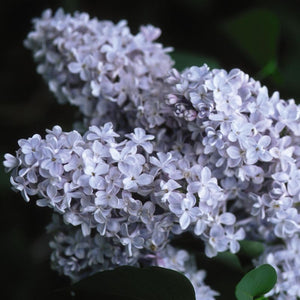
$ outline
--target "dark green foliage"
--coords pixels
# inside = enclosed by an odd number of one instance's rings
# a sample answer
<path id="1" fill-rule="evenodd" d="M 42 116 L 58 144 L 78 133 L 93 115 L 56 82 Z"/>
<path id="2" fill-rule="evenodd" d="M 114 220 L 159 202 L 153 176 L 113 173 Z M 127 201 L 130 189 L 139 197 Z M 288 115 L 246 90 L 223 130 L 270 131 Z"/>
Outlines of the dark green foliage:
<path id="1" fill-rule="evenodd" d="M 138 300 L 195 300 L 195 295 L 193 287 L 187 278 L 180 273 L 167 269 L 158 267 L 138 268 L 125 266 L 127 267 L 120 267 L 114 270 L 100 272 L 75 284 L 68 289 L 58 292 L 54 294 L 55 298 L 60 297 L 59 299 L 93 299 Z"/>

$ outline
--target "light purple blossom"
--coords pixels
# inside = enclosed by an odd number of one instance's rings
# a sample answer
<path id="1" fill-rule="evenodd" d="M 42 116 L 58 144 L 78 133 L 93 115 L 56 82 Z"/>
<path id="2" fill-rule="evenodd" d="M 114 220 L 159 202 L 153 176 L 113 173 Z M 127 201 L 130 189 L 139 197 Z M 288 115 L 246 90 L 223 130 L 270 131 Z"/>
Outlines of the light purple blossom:
<path id="1" fill-rule="evenodd" d="M 135 145 L 143 147 L 146 152 L 151 153 L 152 153 L 153 149 L 153 145 L 149 142 L 147 141 L 155 139 L 153 135 L 147 135 L 145 134 L 145 130 L 141 128 L 135 128 L 134 131 L 134 133 L 127 135 L 126 136 L 131 139 L 132 142 L 127 144 L 129 147 Z"/>
<path id="2" fill-rule="evenodd" d="M 194 218 L 198 215 L 200 211 L 198 207 L 195 207 L 196 202 L 196 198 L 191 194 L 188 193 L 181 203 L 181 215 L 179 221 L 180 225 L 183 230 L 187 229 L 191 222 L 193 222 Z"/>
<path id="3" fill-rule="evenodd" d="M 257 162 L 258 160 L 265 161 L 267 162 L 272 160 L 272 155 L 268 152 L 267 148 L 270 144 L 272 139 L 268 136 L 262 136 L 258 141 L 257 143 L 252 143 L 252 141 L 249 143 L 247 148 L 246 155 L 246 159 L 248 164 L 253 164 Z"/>

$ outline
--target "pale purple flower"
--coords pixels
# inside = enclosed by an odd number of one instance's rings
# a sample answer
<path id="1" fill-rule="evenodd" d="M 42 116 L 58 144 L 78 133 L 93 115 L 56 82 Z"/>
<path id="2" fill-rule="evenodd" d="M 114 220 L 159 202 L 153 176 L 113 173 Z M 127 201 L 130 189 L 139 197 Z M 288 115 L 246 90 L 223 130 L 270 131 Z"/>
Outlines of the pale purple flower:
<path id="1" fill-rule="evenodd" d="M 88 132 L 87 135 L 87 139 L 90 140 L 94 140 L 101 139 L 107 142 L 114 142 L 114 138 L 119 136 L 118 134 L 113 131 L 113 124 L 109 122 L 109 123 L 104 124 L 104 126 L 99 128 L 100 127 L 92 126 L 90 127 Z"/>
<path id="2" fill-rule="evenodd" d="M 213 91 L 214 95 L 215 98 L 218 99 L 222 100 L 225 95 L 228 94 L 232 93 L 232 87 L 228 79 L 226 71 L 222 70 L 218 72 L 217 73 L 213 78 L 206 81 L 205 84 L 205 85 L 208 89 Z"/>
<path id="3" fill-rule="evenodd" d="M 246 151 L 246 159 L 248 164 L 254 164 L 259 160 L 268 162 L 272 160 L 272 156 L 267 149 L 271 142 L 271 138 L 270 137 L 265 135 L 265 136 L 260 137 L 259 141 L 256 143 L 249 143 L 249 144 Z"/>
<path id="4" fill-rule="evenodd" d="M 194 233 L 199 236 L 203 234 L 210 224 L 212 224 L 214 220 L 213 221 L 213 217 L 208 213 L 205 213 L 200 211 L 195 218 L 195 220 Z"/>
<path id="5" fill-rule="evenodd" d="M 159 197 L 160 197 L 161 201 L 164 202 L 168 201 L 168 199 L 173 197 L 174 193 L 178 193 L 179 192 L 175 190 L 178 189 L 181 187 L 175 180 L 171 179 L 166 182 L 162 181 L 160 183 L 160 191 L 154 194 Z"/>
<path id="6" fill-rule="evenodd" d="M 299 182 L 300 178 L 300 170 L 293 164 L 292 164 L 287 172 L 278 172 L 272 175 L 273 178 L 277 181 L 287 183 L 287 189 L 289 194 L 293 196 L 297 194 L 300 190 Z"/>
<path id="7" fill-rule="evenodd" d="M 40 151 L 41 137 L 40 135 L 36 134 L 31 138 L 27 139 L 29 140 L 20 139 L 18 143 L 21 148 L 22 153 L 24 153 L 25 154 L 24 159 L 27 165 L 32 165 L 38 160 L 42 157 L 42 152 Z"/>
<path id="8" fill-rule="evenodd" d="M 243 228 L 238 229 L 235 233 L 234 231 L 234 227 L 232 226 L 228 226 L 230 227 L 226 227 L 225 231 L 225 235 L 228 240 L 229 244 L 229 248 L 231 253 L 236 253 L 238 252 L 240 248 L 240 244 L 238 242 L 239 240 L 243 240 L 245 237 L 245 232 Z"/>
<path id="9" fill-rule="evenodd" d="M 249 103 L 247 107 L 251 113 L 259 112 L 266 116 L 273 115 L 274 112 L 274 108 L 271 104 L 269 100 L 268 91 L 266 87 L 261 87 L 263 88 L 259 89 L 258 95 L 255 101 Z"/>
<path id="10" fill-rule="evenodd" d="M 199 213 L 199 209 L 200 208 L 196 207 L 195 208 L 196 200 L 195 196 L 189 193 L 185 196 L 187 197 L 183 199 L 181 205 L 181 215 L 179 219 L 179 221 L 180 225 L 183 230 L 187 229 L 191 223 Z"/>
<path id="11" fill-rule="evenodd" d="M 128 134 L 127 133 L 126 137 L 130 138 L 131 142 L 128 143 L 128 147 L 130 147 L 134 145 L 143 147 L 146 152 L 151 153 L 152 153 L 153 149 L 153 146 L 151 142 L 147 142 L 150 140 L 153 140 L 155 136 L 151 135 L 147 135 L 145 134 L 145 130 L 141 128 L 135 128 L 134 131 L 134 133 Z"/>
<path id="12" fill-rule="evenodd" d="M 120 238 L 120 243 L 125 246 L 128 252 L 128 255 L 131 256 L 133 255 L 132 248 L 133 247 L 140 249 L 142 248 L 144 243 L 144 239 L 142 237 L 138 236 L 138 232 L 137 231 L 133 231 L 130 235 L 129 233 L 127 224 L 123 224 L 121 228 L 121 232 L 122 236 Z"/>
<path id="13" fill-rule="evenodd" d="M 88 159 L 84 159 L 84 172 L 87 176 L 83 175 L 81 180 L 88 180 L 89 183 L 92 188 L 96 188 L 100 189 L 103 185 L 104 184 L 104 180 L 102 176 L 100 175 L 104 175 L 107 174 L 109 169 L 109 165 L 102 161 L 95 162 L 93 159 L 87 158 Z"/>
<path id="14" fill-rule="evenodd" d="M 282 171 L 286 171 L 288 169 L 289 165 L 293 164 L 296 160 L 292 157 L 295 149 L 295 147 L 291 145 L 291 138 L 288 136 L 284 136 L 277 142 L 277 146 L 271 148 L 269 152 L 273 157 L 274 158 L 279 160 L 280 162 L 281 167 Z"/>
<path id="15" fill-rule="evenodd" d="M 140 217 L 142 222 L 146 224 L 150 224 L 152 222 L 155 211 L 155 206 L 151 201 L 147 201 L 143 206 L 140 213 Z"/>
<path id="16" fill-rule="evenodd" d="M 200 199 L 200 203 L 203 202 L 210 206 L 216 206 L 217 201 L 221 198 L 222 189 L 218 186 L 217 179 L 211 176 L 211 172 L 209 168 L 208 167 L 204 167 L 198 175 L 199 181 L 194 181 L 190 183 L 189 184 L 187 190 L 191 193 L 197 193 Z"/>
<path id="17" fill-rule="evenodd" d="M 165 172 L 167 173 L 172 171 L 174 167 L 175 166 L 171 163 L 175 160 L 170 152 L 166 153 L 158 152 L 157 154 L 157 158 L 153 156 L 150 157 L 150 162 L 160 170 L 160 169 Z"/>
<path id="18" fill-rule="evenodd" d="M 240 118 L 233 121 L 231 125 L 231 131 L 228 135 L 228 139 L 232 142 L 238 141 L 241 146 L 245 146 L 246 144 L 246 139 L 250 137 L 252 135 L 252 131 L 254 126 L 250 123 L 247 122 L 247 120 Z"/>
<path id="19" fill-rule="evenodd" d="M 205 248 L 205 252 L 208 257 L 213 257 L 217 255 L 217 252 L 222 252 L 228 249 L 228 240 L 225 234 L 224 228 L 220 225 L 215 224 L 210 230 L 209 235 L 209 240 Z"/>
<path id="20" fill-rule="evenodd" d="M 49 173 L 53 176 L 61 176 L 63 172 L 63 164 L 64 160 L 62 157 L 60 152 L 49 147 L 44 147 L 42 150 L 42 157 L 44 158 L 41 162 L 41 167 L 49 171 Z"/>
<path id="21" fill-rule="evenodd" d="M 299 218 L 300 220 L 298 212 L 296 208 L 289 208 L 285 211 L 278 211 L 274 217 L 269 218 L 269 221 L 275 224 L 274 232 L 278 237 L 283 238 L 292 237 L 295 233 L 300 231 Z"/>
<path id="22" fill-rule="evenodd" d="M 118 189 L 114 189 L 116 190 L 112 190 L 108 193 L 107 191 L 103 190 L 101 190 L 96 193 L 95 202 L 96 205 L 101 205 L 104 207 L 118 208 L 119 209 L 123 207 L 124 206 L 123 199 L 119 199 L 116 195 L 118 191 Z"/>
<path id="23" fill-rule="evenodd" d="M 77 58 L 75 62 L 71 62 L 68 66 L 69 71 L 76 74 L 79 73 L 80 78 L 85 81 L 89 80 L 91 76 L 91 72 L 90 69 L 92 69 L 96 67 L 97 63 L 96 59 L 91 55 L 86 55 L 86 56 L 77 52 L 78 51 L 73 51 L 73 55 Z"/>
<path id="24" fill-rule="evenodd" d="M 7 154 L 4 155 L 5 161 L 3 163 L 4 167 L 5 167 L 7 172 L 9 172 L 19 166 L 20 162 L 21 163 L 19 159 L 16 157 L 12 155 L 7 153 Z"/>
<path id="25" fill-rule="evenodd" d="M 36 195 L 38 192 L 39 191 L 35 188 L 30 187 L 30 183 L 20 176 L 15 177 L 15 179 L 12 175 L 10 178 L 10 181 L 12 185 L 15 190 L 21 192 L 21 194 L 25 201 L 28 202 L 30 201 L 30 197 L 28 196 Z"/>
<path id="26" fill-rule="evenodd" d="M 246 157 L 246 150 L 236 146 L 229 146 L 226 150 L 227 155 L 228 153 L 229 158 L 228 163 L 229 167 L 236 167 L 241 164 L 240 163 L 245 161 Z"/>
<path id="27" fill-rule="evenodd" d="M 126 172 L 123 174 L 127 176 L 123 179 L 124 189 L 134 192 L 137 192 L 139 186 L 145 186 L 151 184 L 153 181 L 153 176 L 145 173 L 142 173 L 142 170 L 133 165 L 128 165 L 127 169 L 126 167 Z"/>

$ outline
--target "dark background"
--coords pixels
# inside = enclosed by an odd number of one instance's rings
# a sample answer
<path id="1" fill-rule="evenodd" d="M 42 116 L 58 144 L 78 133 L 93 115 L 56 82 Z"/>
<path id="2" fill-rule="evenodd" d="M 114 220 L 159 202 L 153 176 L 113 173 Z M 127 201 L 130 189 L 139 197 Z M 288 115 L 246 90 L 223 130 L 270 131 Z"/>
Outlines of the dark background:
<path id="1" fill-rule="evenodd" d="M 177 67 L 181 69 L 185 66 L 200 65 L 206 61 L 210 67 L 219 67 L 227 69 L 239 68 L 268 86 L 270 94 L 278 89 L 283 99 L 299 99 L 300 93 L 299 77 L 297 73 L 300 69 L 300 42 L 299 37 L 300 25 L 298 5 L 300 1 L 218 1 L 214 0 L 132 1 L 98 1 L 86 0 L 66 1 L 12 0 L 0 5 L 0 36 L 1 40 L 0 71 L 1 96 L 0 107 L 1 144 L 0 149 L 1 158 L 7 152 L 13 153 L 17 148 L 17 139 L 30 137 L 35 133 L 43 134 L 45 129 L 58 124 L 65 130 L 71 130 L 76 109 L 67 105 L 58 105 L 44 82 L 35 71 L 36 66 L 29 51 L 23 47 L 23 40 L 31 29 L 31 19 L 41 15 L 43 9 L 63 7 L 68 13 L 77 10 L 88 12 L 91 16 L 116 22 L 121 19 L 127 19 L 132 32 L 136 33 L 140 25 L 150 23 L 162 29 L 162 37 L 158 40 L 166 46 L 172 46 L 175 50 L 173 56 L 177 63 Z M 1 295 L 6 295 L 6 299 L 42 299 L 54 290 L 67 284 L 67 280 L 59 276 L 50 269 L 48 239 L 44 229 L 51 217 L 51 210 L 38 208 L 34 203 L 25 203 L 21 196 L 10 191 L 9 177 L 0 165 L 1 213 L 1 275 L 5 278 L 1 285 Z M 212 267 L 208 274 L 208 281 L 224 293 L 220 299 L 230 299 L 223 295 L 233 292 L 230 279 L 235 283 L 239 277 L 235 274 L 227 275 L 230 270 L 225 265 L 219 264 L 217 272 Z M 223 285 L 219 283 L 224 280 L 224 273 L 226 279 Z"/>

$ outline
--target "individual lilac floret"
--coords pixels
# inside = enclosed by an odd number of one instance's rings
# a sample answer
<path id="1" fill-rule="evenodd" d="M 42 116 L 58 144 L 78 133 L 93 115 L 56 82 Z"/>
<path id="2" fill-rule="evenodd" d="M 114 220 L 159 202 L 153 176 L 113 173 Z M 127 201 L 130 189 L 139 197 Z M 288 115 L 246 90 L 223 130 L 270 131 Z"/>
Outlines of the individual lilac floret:
<path id="1" fill-rule="evenodd" d="M 120 123 L 123 117 L 127 116 L 127 122 L 148 128 L 159 126 L 167 120 L 165 112 L 170 110 L 163 100 L 164 80 L 173 63 L 170 56 L 166 54 L 171 48 L 163 48 L 161 44 L 153 42 L 160 36 L 161 30 L 150 25 L 141 27 L 139 32 L 135 35 L 131 34 L 124 20 L 116 24 L 109 21 L 100 21 L 95 18 L 91 19 L 87 13 L 76 12 L 73 16 L 64 13 L 60 8 L 53 16 L 51 10 L 46 10 L 41 17 L 33 20 L 34 28 L 25 41 L 25 46 L 33 51 L 34 57 L 38 64 L 37 71 L 41 74 L 48 84 L 50 89 L 61 103 L 68 102 L 78 107 L 85 117 L 89 117 L 89 124 L 102 125 L 108 121 L 115 123 L 121 128 L 125 125 Z"/>
<path id="2" fill-rule="evenodd" d="M 196 180 L 188 186 L 188 191 L 193 192 L 197 189 L 199 198 L 203 200 L 215 184 L 220 185 L 230 206 L 230 212 L 239 217 L 236 224 L 243 224 L 249 236 L 253 233 L 253 227 L 264 234 L 264 238 L 273 239 L 277 237 L 284 239 L 291 238 L 300 231 L 300 213 L 299 209 L 300 189 L 300 172 L 299 168 L 300 156 L 299 146 L 300 134 L 300 106 L 295 104 L 294 100 L 285 101 L 280 99 L 278 91 L 269 97 L 267 89 L 239 69 L 228 71 L 217 69 L 210 70 L 206 64 L 200 67 L 194 66 L 185 70 L 181 73 L 174 69 L 169 74 L 167 81 L 170 87 L 170 91 L 166 96 L 166 102 L 173 110 L 174 116 L 183 122 L 181 128 L 185 143 L 193 146 L 197 161 L 201 163 L 204 168 L 201 172 L 211 173 L 217 181 L 211 183 L 209 177 L 201 173 L 197 175 L 200 179 L 207 177 L 208 189 L 203 182 Z M 215 248 L 224 249 L 222 229 L 215 226 L 210 230 L 214 237 Z M 194 212 L 187 207 L 184 220 L 188 222 Z M 201 222 L 198 229 L 201 233 L 205 223 Z M 235 243 L 232 243 L 231 250 L 235 249 Z M 212 190 L 217 191 L 216 187 Z"/>

